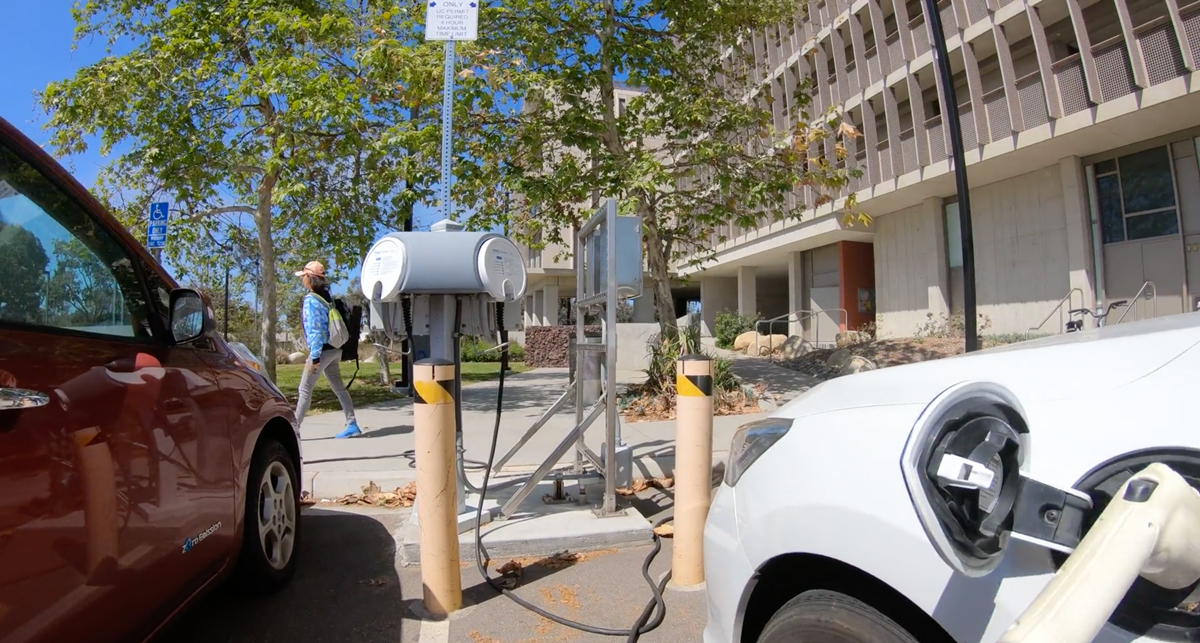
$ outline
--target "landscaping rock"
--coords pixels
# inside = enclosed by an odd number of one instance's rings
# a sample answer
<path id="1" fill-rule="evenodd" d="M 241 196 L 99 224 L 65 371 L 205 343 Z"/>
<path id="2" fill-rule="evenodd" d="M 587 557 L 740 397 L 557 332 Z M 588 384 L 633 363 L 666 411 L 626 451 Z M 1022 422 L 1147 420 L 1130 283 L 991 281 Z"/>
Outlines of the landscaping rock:
<path id="1" fill-rule="evenodd" d="M 792 360 L 797 359 L 802 356 L 813 350 L 812 345 L 799 336 L 791 336 L 786 339 L 781 348 L 781 352 L 780 357 L 785 360 Z"/>
<path id="2" fill-rule="evenodd" d="M 826 365 L 831 368 L 840 371 L 850 360 L 853 356 L 848 349 L 843 348 L 834 352 L 827 360 Z"/>
<path id="3" fill-rule="evenodd" d="M 840 369 L 840 375 L 848 375 L 871 370 L 876 370 L 877 366 L 867 358 L 859 356 L 852 356 Z"/>
<path id="4" fill-rule="evenodd" d="M 763 357 L 771 355 L 776 350 L 781 349 L 783 345 L 787 340 L 787 336 L 779 334 L 773 335 L 761 335 L 758 339 L 758 355 Z M 748 352 L 753 349 L 753 344 Z"/>
<path id="5" fill-rule="evenodd" d="M 753 348 L 758 334 L 756 331 L 748 331 L 739 335 L 738 335 L 734 342 L 733 350 L 743 352 Z"/>
<path id="6" fill-rule="evenodd" d="M 288 357 L 288 363 L 295 365 L 302 364 L 306 363 L 307 359 L 307 355 L 301 352 L 293 352 Z"/>

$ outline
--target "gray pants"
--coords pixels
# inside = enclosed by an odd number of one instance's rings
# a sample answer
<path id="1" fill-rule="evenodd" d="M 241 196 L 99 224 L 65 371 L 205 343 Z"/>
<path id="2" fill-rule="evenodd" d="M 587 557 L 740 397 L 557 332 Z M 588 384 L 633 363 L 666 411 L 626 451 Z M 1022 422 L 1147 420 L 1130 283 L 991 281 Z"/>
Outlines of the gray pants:
<path id="1" fill-rule="evenodd" d="M 341 349 L 324 350 L 321 355 L 317 371 L 311 372 L 312 359 L 308 359 L 301 379 L 296 414 L 297 426 L 301 425 L 309 409 L 313 390 L 321 374 L 325 375 L 344 412 L 347 425 L 355 421 L 354 408 L 350 397 L 341 377 L 339 367 L 342 353 Z"/>

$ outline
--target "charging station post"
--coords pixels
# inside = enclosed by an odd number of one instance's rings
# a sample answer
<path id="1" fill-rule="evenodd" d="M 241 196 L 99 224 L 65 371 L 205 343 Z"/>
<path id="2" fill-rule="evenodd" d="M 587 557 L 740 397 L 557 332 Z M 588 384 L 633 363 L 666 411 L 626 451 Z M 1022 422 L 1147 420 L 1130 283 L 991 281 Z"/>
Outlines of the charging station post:
<path id="1" fill-rule="evenodd" d="M 416 363 L 413 370 L 414 400 L 413 412 L 416 448 L 417 492 L 421 500 L 416 508 L 420 523 L 420 555 L 424 608 L 432 615 L 443 616 L 462 608 L 462 593 L 459 558 L 457 518 L 460 504 L 458 482 L 455 478 L 455 390 L 456 364 L 447 360 L 430 358 Z"/>
<path id="2" fill-rule="evenodd" d="M 677 434 L 676 438 L 674 540 L 672 559 L 672 584 L 685 588 L 702 585 L 706 580 L 703 562 L 703 533 L 711 498 L 712 479 L 713 383 L 711 359 L 704 355 L 689 355 L 678 359 L 676 384 L 677 398 Z"/>

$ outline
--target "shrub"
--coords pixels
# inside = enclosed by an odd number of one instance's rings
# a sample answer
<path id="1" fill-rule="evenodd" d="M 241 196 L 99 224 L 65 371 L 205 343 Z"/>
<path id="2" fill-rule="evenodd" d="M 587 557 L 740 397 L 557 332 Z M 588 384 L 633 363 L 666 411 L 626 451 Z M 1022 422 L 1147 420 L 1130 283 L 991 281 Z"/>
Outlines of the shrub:
<path id="1" fill-rule="evenodd" d="M 488 346 L 475 337 L 463 337 L 460 344 L 460 358 L 463 363 L 485 363 L 498 362 L 501 356 L 500 351 Z M 509 362 L 525 362 L 525 352 L 523 347 L 515 342 L 509 341 Z"/>
<path id="2" fill-rule="evenodd" d="M 692 354 L 706 354 L 701 346 L 699 325 L 692 325 L 685 328 L 673 339 L 658 339 L 650 344 L 650 362 L 646 370 L 647 380 L 642 391 L 654 395 L 665 394 L 673 392 L 675 384 L 677 362 L 681 356 Z M 714 393 L 740 390 L 740 383 L 732 371 L 732 363 L 728 360 L 712 358 L 713 382 Z"/>
<path id="3" fill-rule="evenodd" d="M 724 349 L 731 349 L 737 337 L 745 332 L 754 331 L 758 317 L 729 311 L 722 311 L 716 316 L 714 332 L 717 346 Z"/>
<path id="4" fill-rule="evenodd" d="M 917 339 L 932 338 L 965 338 L 965 318 L 963 314 L 959 313 L 949 316 L 942 314 L 936 317 L 931 311 L 927 316 L 927 322 L 920 327 L 914 335 Z M 991 320 L 985 315 L 978 315 L 977 330 L 979 336 L 983 335 L 987 328 L 991 327 Z"/>

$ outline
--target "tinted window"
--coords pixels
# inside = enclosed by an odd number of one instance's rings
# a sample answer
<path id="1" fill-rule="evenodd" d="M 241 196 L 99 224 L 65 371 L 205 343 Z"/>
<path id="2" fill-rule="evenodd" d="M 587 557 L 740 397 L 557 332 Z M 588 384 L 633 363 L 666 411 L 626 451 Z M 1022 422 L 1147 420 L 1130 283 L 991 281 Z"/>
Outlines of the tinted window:
<path id="1" fill-rule="evenodd" d="M 127 337 L 148 337 L 152 334 L 146 318 L 147 306 L 141 284 L 130 258 L 112 236 L 66 194 L 60 190 L 46 177 L 0 144 L 0 322 L 33 324 L 104 335 Z"/>
<path id="2" fill-rule="evenodd" d="M 1172 235 L 1180 233 L 1171 156 L 1166 146 L 1142 151 L 1095 164 L 1097 205 L 1101 220 L 1104 244 Z"/>
<path id="3" fill-rule="evenodd" d="M 1130 217 L 1126 219 L 1128 239 L 1133 240 L 1175 234 L 1179 232 L 1177 212 L 1173 209 L 1155 213 Z"/>
<path id="4" fill-rule="evenodd" d="M 1129 214 L 1172 207 L 1175 206 L 1175 199 L 1170 157 L 1167 147 L 1159 147 L 1119 158 L 1119 165 L 1125 212 Z"/>

